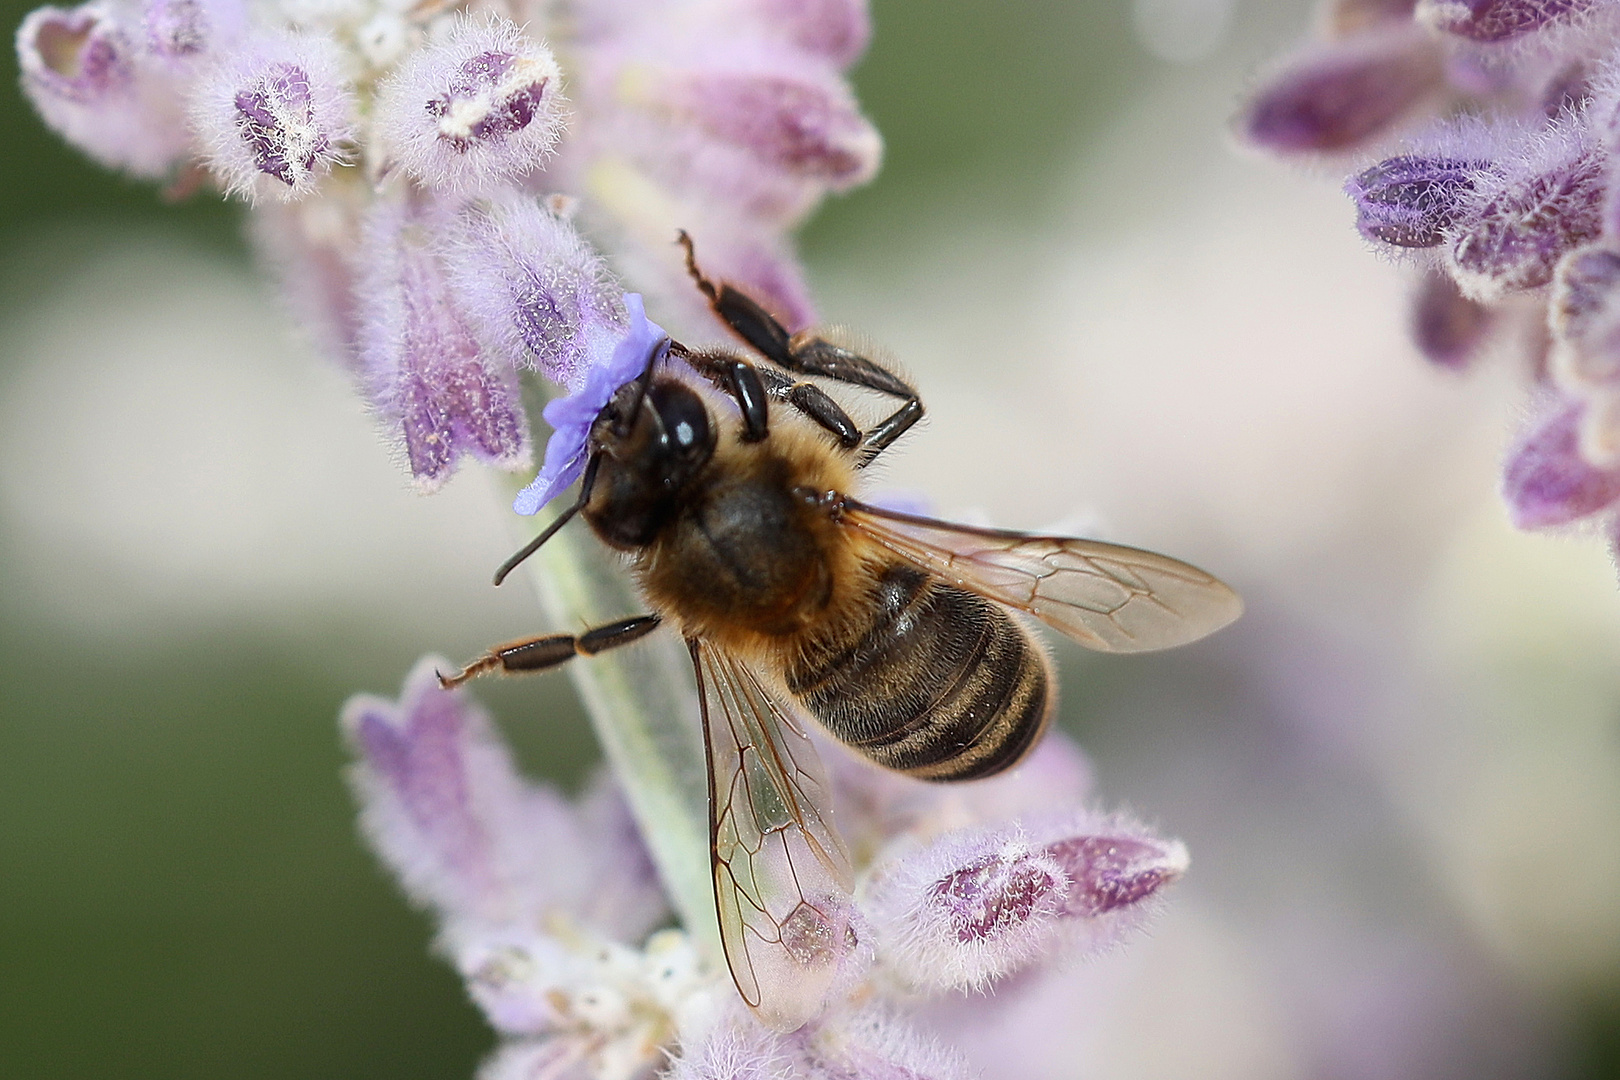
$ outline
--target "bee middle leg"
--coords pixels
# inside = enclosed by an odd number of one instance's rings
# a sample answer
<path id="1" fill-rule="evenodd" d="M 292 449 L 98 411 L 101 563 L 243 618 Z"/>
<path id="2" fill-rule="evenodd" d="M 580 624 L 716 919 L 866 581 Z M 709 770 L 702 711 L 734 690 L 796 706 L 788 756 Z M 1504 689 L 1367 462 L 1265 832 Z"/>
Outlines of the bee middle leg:
<path id="1" fill-rule="evenodd" d="M 872 360 L 807 332 L 792 334 L 757 301 L 728 284 L 711 282 L 697 267 L 692 239 L 682 230 L 678 239 L 685 249 L 687 270 L 719 318 L 764 357 L 789 373 L 824 377 L 905 400 L 895 411 L 865 433 L 860 433 L 845 412 L 811 384 L 790 384 L 799 399 L 787 398 L 799 410 L 835 435 L 846 448 L 860 447 L 860 467 L 866 466 L 920 420 L 925 412 L 917 392 L 905 381 Z"/>
<path id="2" fill-rule="evenodd" d="M 623 620 L 592 629 L 580 635 L 556 634 L 517 640 L 493 647 L 452 675 L 438 675 L 441 688 L 450 689 L 485 673 L 519 674 L 540 671 L 555 667 L 577 656 L 589 656 L 635 642 L 660 626 L 661 618 L 656 615 L 644 615 Z"/>

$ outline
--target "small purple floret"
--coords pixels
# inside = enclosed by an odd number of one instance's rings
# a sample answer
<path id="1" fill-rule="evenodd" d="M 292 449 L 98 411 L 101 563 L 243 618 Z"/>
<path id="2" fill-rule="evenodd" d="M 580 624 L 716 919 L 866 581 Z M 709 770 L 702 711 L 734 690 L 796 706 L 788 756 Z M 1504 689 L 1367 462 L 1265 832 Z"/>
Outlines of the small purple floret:
<path id="1" fill-rule="evenodd" d="M 1600 0 L 1420 0 L 1415 11 L 1418 20 L 1441 31 L 1480 43 L 1498 43 L 1537 31 L 1555 22 L 1572 20 L 1595 6 Z"/>
<path id="2" fill-rule="evenodd" d="M 670 341 L 662 328 L 646 319 L 641 295 L 630 293 L 623 298 L 629 316 L 628 329 L 607 358 L 589 368 L 584 385 L 579 391 L 548 403 L 542 415 L 554 430 L 546 446 L 543 464 L 535 480 L 518 494 L 514 502 L 515 512 L 530 516 L 575 481 L 584 470 L 591 425 L 619 389 L 638 376 L 651 364 L 657 365 L 667 351 Z"/>
<path id="3" fill-rule="evenodd" d="M 1060 883 L 1044 861 L 990 857 L 953 871 L 933 886 L 931 899 L 947 911 L 958 941 L 965 943 L 991 937 L 1004 928 L 1025 923 L 1040 909 L 1051 910 L 1053 894 Z"/>
<path id="4" fill-rule="evenodd" d="M 461 64 L 445 93 L 429 101 L 426 106 L 429 116 L 441 121 L 450 116 L 458 104 L 488 97 L 488 102 L 477 101 L 484 114 L 461 132 L 441 123 L 437 137 L 459 153 L 465 153 L 484 140 L 497 140 L 521 130 L 529 124 L 541 106 L 550 79 L 546 77 L 498 92 L 509 71 L 520 58 L 506 52 L 484 52 Z"/>
<path id="5" fill-rule="evenodd" d="M 310 174 L 330 147 L 327 135 L 316 127 L 314 104 L 308 72 L 293 63 L 276 63 L 267 68 L 254 84 L 237 92 L 234 99 L 241 137 L 250 147 L 258 170 L 292 187 L 301 176 Z"/>
<path id="6" fill-rule="evenodd" d="M 34 13 L 19 34 L 19 48 L 30 43 L 32 57 L 25 57 L 25 77 L 43 90 L 68 100 L 89 104 L 128 87 L 133 80 L 129 42 L 114 24 L 95 8 L 83 7 L 70 11 L 45 7 Z M 37 64 L 26 64 L 30 58 L 37 58 Z"/>
<path id="7" fill-rule="evenodd" d="M 1389 158 L 1349 179 L 1345 188 L 1357 207 L 1357 228 L 1366 239 L 1399 247 L 1419 248 L 1439 245 L 1458 216 L 1460 199 L 1473 189 L 1473 175 L 1485 165 L 1447 158 L 1406 155 Z"/>
<path id="8" fill-rule="evenodd" d="M 1620 500 L 1620 469 L 1605 470 L 1592 466 L 1582 457 L 1579 447 L 1579 428 L 1584 407 L 1577 404 L 1563 407 L 1533 431 L 1510 458 L 1504 470 L 1503 493 L 1516 527 L 1530 529 L 1566 524 L 1597 513 Z"/>

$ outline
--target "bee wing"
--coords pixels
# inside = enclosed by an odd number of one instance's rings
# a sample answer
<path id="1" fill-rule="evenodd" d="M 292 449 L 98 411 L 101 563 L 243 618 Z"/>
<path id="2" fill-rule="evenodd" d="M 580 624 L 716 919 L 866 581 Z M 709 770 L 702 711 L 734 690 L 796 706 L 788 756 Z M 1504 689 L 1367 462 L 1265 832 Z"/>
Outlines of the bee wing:
<path id="1" fill-rule="evenodd" d="M 1233 622 L 1242 613 L 1242 601 L 1234 591 L 1216 578 L 1186 563 L 1153 552 L 1095 541 L 956 525 L 870 506 L 845 498 L 843 520 L 904 559 L 960 587 L 1036 617 L 1091 649 L 1121 653 L 1159 650 L 1195 641 Z"/>
<path id="2" fill-rule="evenodd" d="M 752 670 L 713 644 L 696 639 L 689 641 L 698 678 L 709 767 L 711 847 L 717 913 L 727 962 L 741 996 L 765 1024 L 779 1031 L 792 1031 L 819 1014 L 854 932 L 850 922 L 852 879 L 848 856 L 832 822 L 829 792 L 821 762 L 800 721 L 766 690 Z"/>

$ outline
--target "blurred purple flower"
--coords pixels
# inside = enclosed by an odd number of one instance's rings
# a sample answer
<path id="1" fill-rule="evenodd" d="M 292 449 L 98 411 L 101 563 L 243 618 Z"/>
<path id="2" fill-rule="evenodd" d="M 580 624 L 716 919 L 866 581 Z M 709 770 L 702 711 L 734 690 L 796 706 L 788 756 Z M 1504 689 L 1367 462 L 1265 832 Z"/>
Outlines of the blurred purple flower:
<path id="1" fill-rule="evenodd" d="M 342 724 L 358 760 L 351 773 L 364 833 L 413 899 L 437 915 L 440 949 L 462 974 L 471 996 L 505 1041 L 480 1074 L 484 1077 L 640 1077 L 675 1054 L 669 1075 L 677 1080 L 790 1080 L 967 1080 L 966 1063 L 928 1030 L 926 1018 L 906 1019 L 898 1009 L 916 995 L 989 985 L 1017 970 L 1057 964 L 1114 943 L 1158 909 L 1162 890 L 1186 869 L 1186 849 L 1122 818 L 1053 809 L 1082 799 L 1088 786 L 1084 761 L 1062 736 L 1054 733 L 1023 767 L 993 780 L 967 785 L 933 785 L 884 772 L 829 746 L 841 819 L 855 838 L 858 913 L 850 913 L 872 937 L 866 961 L 819 1017 L 789 1035 L 771 1031 L 744 1008 L 723 968 L 705 962 L 683 929 L 653 930 L 667 910 L 651 865 L 614 786 L 600 779 L 578 805 L 519 776 L 491 724 L 463 691 L 441 691 L 435 673 L 445 663 L 428 657 L 408 676 L 399 703 L 359 695 L 345 706 Z"/>

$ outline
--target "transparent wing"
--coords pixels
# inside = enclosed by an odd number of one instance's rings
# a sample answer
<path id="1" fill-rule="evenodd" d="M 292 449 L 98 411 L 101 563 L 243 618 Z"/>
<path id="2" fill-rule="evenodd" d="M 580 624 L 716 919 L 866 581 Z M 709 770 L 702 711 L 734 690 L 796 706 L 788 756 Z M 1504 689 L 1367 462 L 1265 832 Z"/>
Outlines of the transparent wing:
<path id="1" fill-rule="evenodd" d="M 1242 601 L 1234 591 L 1214 577 L 1190 565 L 1153 552 L 1094 541 L 961 526 L 870 506 L 845 498 L 843 520 L 903 558 L 967 590 L 1033 615 L 1093 650 L 1125 653 L 1164 649 L 1197 640 L 1234 621 L 1242 613 Z"/>
<path id="2" fill-rule="evenodd" d="M 852 877 L 848 856 L 832 822 L 829 791 L 819 757 L 800 722 L 765 689 L 754 673 L 732 656 L 699 639 L 689 642 L 698 678 L 710 772 L 710 819 L 716 907 L 727 961 L 740 994 L 765 1024 L 779 1031 L 793 1031 L 820 1013 L 844 956 L 855 945 L 851 916 Z"/>

